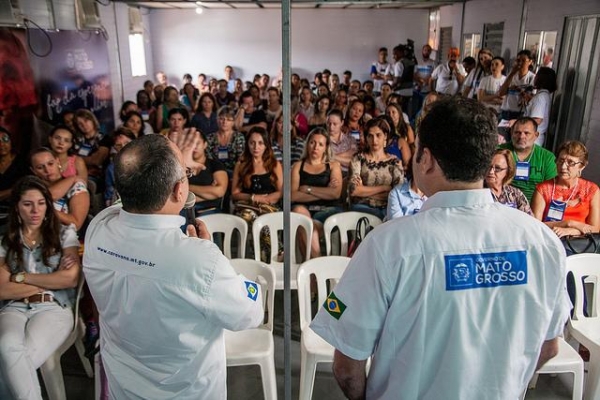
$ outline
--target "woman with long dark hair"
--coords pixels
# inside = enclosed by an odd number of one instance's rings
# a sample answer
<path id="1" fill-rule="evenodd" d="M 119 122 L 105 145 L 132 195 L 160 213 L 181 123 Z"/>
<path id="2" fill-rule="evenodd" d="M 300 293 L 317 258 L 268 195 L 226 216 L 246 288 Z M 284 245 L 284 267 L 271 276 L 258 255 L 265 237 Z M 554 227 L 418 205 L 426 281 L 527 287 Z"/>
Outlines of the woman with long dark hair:
<path id="1" fill-rule="evenodd" d="M 3 237 L 0 248 L 0 299 L 9 302 L 0 312 L 0 398 L 42 398 L 36 371 L 62 344 L 70 334 L 74 321 L 72 308 L 80 271 L 78 251 L 79 245 L 74 227 L 61 225 L 53 210 L 50 192 L 43 181 L 36 177 L 29 176 L 22 179 L 16 184 L 12 193 L 7 234 Z"/>

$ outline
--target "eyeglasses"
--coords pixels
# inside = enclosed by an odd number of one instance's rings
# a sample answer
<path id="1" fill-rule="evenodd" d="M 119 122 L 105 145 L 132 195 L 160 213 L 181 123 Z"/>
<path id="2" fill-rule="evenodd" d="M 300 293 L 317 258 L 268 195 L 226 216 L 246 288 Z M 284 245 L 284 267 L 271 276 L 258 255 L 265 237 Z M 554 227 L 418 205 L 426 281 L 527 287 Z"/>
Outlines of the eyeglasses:
<path id="1" fill-rule="evenodd" d="M 562 158 L 556 160 L 556 164 L 559 166 L 561 166 L 566 163 L 569 168 L 572 168 L 579 164 L 583 164 L 583 162 L 581 161 L 574 161 Z"/>
<path id="2" fill-rule="evenodd" d="M 11 141 L 9 136 L 7 135 L 1 135 L 0 137 L 0 141 L 4 143 L 9 143 Z"/>
<path id="3" fill-rule="evenodd" d="M 229 117 L 222 116 L 221 115 L 218 119 L 222 121 L 234 121 L 234 119 Z"/>
<path id="4" fill-rule="evenodd" d="M 498 166 L 491 166 L 490 169 L 492 172 L 493 170 L 495 174 L 497 174 L 508 169 L 509 168 L 502 168 Z"/>
<path id="5" fill-rule="evenodd" d="M 186 167 L 185 171 L 185 175 L 183 177 L 179 179 L 179 182 L 183 183 L 185 181 L 183 180 L 189 179 L 194 176 L 192 168 Z"/>

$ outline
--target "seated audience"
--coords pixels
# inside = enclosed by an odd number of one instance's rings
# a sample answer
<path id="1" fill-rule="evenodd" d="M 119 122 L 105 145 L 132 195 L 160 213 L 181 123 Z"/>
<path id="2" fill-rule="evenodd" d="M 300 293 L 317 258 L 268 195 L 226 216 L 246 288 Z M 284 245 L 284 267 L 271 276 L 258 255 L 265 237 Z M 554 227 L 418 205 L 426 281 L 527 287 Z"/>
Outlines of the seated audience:
<path id="1" fill-rule="evenodd" d="M 203 93 L 198 100 L 198 106 L 196 112 L 192 118 L 191 125 L 192 126 L 199 130 L 207 136 L 218 131 L 217 112 L 218 108 L 217 107 L 216 101 L 213 95 L 209 93 Z"/>
<path id="2" fill-rule="evenodd" d="M 315 221 L 311 246 L 311 258 L 321 256 L 320 243 L 320 238 L 323 234 L 323 224 L 328 217 L 343 211 L 340 200 L 342 188 L 342 176 L 340 164 L 333 160 L 329 136 L 324 128 L 315 128 L 308 136 L 302 159 L 294 164 L 291 173 L 291 200 L 293 204 L 292 211 L 311 217 Z"/>
<path id="3" fill-rule="evenodd" d="M 73 303 L 80 273 L 79 242 L 73 226 L 62 226 L 53 211 L 51 195 L 42 181 L 29 175 L 18 182 L 11 196 L 8 231 L 2 239 L 0 250 L 0 300 L 9 302 L 0 312 L 0 399 L 42 399 L 42 394 L 36 371 L 64 342 L 72 331 L 74 322 Z"/>
<path id="4" fill-rule="evenodd" d="M 314 111 L 313 115 L 309 118 L 308 122 L 308 126 L 309 132 L 318 127 L 325 127 L 327 119 L 327 115 L 330 109 L 330 99 L 327 95 L 323 95 L 318 97 L 314 107 Z"/>
<path id="5" fill-rule="evenodd" d="M 511 142 L 499 146 L 503 148 L 510 150 L 513 154 L 516 165 L 516 173 L 511 185 L 520 189 L 530 202 L 537 185 L 542 182 L 555 177 L 557 174 L 557 167 L 555 161 L 555 156 L 549 151 L 535 144 L 538 135 L 537 128 L 537 123 L 531 118 L 527 117 L 523 117 L 516 120 L 511 129 Z"/>
<path id="6" fill-rule="evenodd" d="M 236 164 L 244 152 L 246 140 L 244 134 L 235 130 L 234 129 L 235 111 L 231 108 L 226 106 L 219 109 L 217 119 L 218 129 L 215 133 L 207 135 L 208 151 L 212 158 L 218 160 L 223 163 L 230 177 L 231 177 Z"/>
<path id="7" fill-rule="evenodd" d="M 147 133 L 144 128 L 145 128 L 146 123 L 143 122 L 143 116 L 139 112 L 135 111 L 129 111 L 125 116 L 123 120 L 123 124 L 122 126 L 130 130 L 134 134 L 136 138 L 143 136 Z"/>
<path id="8" fill-rule="evenodd" d="M 411 146 L 414 146 L 414 132 L 408 123 L 406 123 L 402 116 L 402 110 L 399 103 L 390 103 L 385 110 L 385 115 L 390 118 L 392 125 L 392 134 L 388 141 L 387 152 L 396 156 L 402 163 L 405 170 L 410 166 L 410 162 L 412 155 Z"/>
<path id="9" fill-rule="evenodd" d="M 179 101 L 179 97 L 177 89 L 171 86 L 169 86 L 164 89 L 163 98 L 163 103 L 157 107 L 156 116 L 156 125 L 154 128 L 155 132 L 160 132 L 164 130 L 169 128 L 169 110 L 179 108 L 184 108 L 185 106 Z"/>
<path id="10" fill-rule="evenodd" d="M 166 136 L 170 139 L 176 141 L 178 136 L 183 133 L 184 129 L 188 127 L 189 115 L 186 108 L 182 107 L 170 109 L 168 113 L 168 128 L 164 129 L 160 132 L 161 135 Z"/>
<path id="11" fill-rule="evenodd" d="M 4 128 L 0 127 L 0 205 L 8 205 L 7 201 L 10 196 L 13 185 L 23 176 L 27 175 L 27 162 L 21 157 L 12 151 L 12 142 L 9 133 Z"/>
<path id="12" fill-rule="evenodd" d="M 354 100 L 349 106 L 348 111 L 345 117 L 343 126 L 342 130 L 356 140 L 356 142 L 362 145 L 364 140 L 363 134 L 365 107 L 364 103 L 360 100 Z"/>
<path id="13" fill-rule="evenodd" d="M 92 112 L 86 109 L 81 109 L 76 111 L 75 116 L 75 139 L 73 148 L 75 153 L 83 158 L 87 168 L 89 177 L 97 184 L 101 183 L 104 175 L 103 170 L 105 161 L 107 160 L 112 145 L 112 141 L 109 135 L 104 135 L 99 129 L 99 125 L 98 121 Z"/>
<path id="14" fill-rule="evenodd" d="M 222 205 L 223 199 L 228 188 L 229 180 L 225 166 L 219 160 L 208 157 L 207 151 L 208 145 L 206 135 L 200 131 L 200 139 L 196 147 L 193 152 L 193 160 L 197 163 L 204 165 L 205 169 L 202 170 L 188 178 L 189 188 L 196 198 L 195 210 L 197 216 L 218 213 L 222 212 Z"/>
<path id="15" fill-rule="evenodd" d="M 111 152 L 111 160 L 106 169 L 105 180 L 104 203 L 106 207 L 110 206 L 116 202 L 119 198 L 115 185 L 114 168 L 114 156 L 125 146 L 136 138 L 135 134 L 129 129 L 125 127 L 120 127 L 113 133 L 114 143 Z"/>
<path id="16" fill-rule="evenodd" d="M 352 210 L 364 212 L 374 215 L 383 220 L 385 216 L 389 192 L 395 186 L 403 182 L 404 176 L 401 162 L 394 156 L 385 152 L 387 141 L 392 132 L 388 122 L 382 118 L 376 118 L 367 122 L 365 127 L 366 133 L 365 149 L 354 157 L 350 166 L 349 193 Z"/>
<path id="17" fill-rule="evenodd" d="M 182 91 L 183 92 L 180 97 L 180 103 L 187 109 L 189 113 L 195 113 L 198 96 L 194 85 L 190 82 L 184 84 Z M 191 82 L 191 75 L 190 80 Z"/>
<path id="18" fill-rule="evenodd" d="M 62 178 L 77 176 L 84 181 L 87 181 L 88 174 L 86 165 L 82 158 L 76 155 L 71 155 L 70 151 L 73 146 L 73 132 L 63 125 L 58 125 L 49 133 L 48 141 L 51 149 L 60 163 L 59 166 Z"/>
<path id="19" fill-rule="evenodd" d="M 303 114 L 306 118 L 309 122 L 314 112 L 315 107 L 313 103 L 313 95 L 309 87 L 304 86 L 301 90 L 300 93 L 299 112 Z"/>
<path id="20" fill-rule="evenodd" d="M 330 138 L 332 151 L 334 160 L 340 163 L 343 176 L 347 176 L 350 163 L 358 150 L 358 146 L 356 140 L 342 130 L 343 124 L 343 117 L 341 112 L 337 110 L 332 110 L 327 117 L 327 130 Z"/>
<path id="21" fill-rule="evenodd" d="M 598 185 L 581 177 L 582 172 L 588 163 L 588 149 L 579 141 L 567 141 L 559 147 L 556 162 L 558 174 L 555 178 L 545 181 L 537 185 L 533 198 L 532 205 L 533 213 L 536 218 L 544 222 L 560 237 L 571 235 L 579 235 L 600 232 L 600 195 Z"/>
<path id="22" fill-rule="evenodd" d="M 270 133 L 272 148 L 278 162 L 283 162 L 283 143 L 284 139 L 283 122 L 283 114 L 280 114 L 276 119 Z M 305 146 L 304 140 L 297 135 L 297 130 L 295 125 L 293 122 L 292 124 L 289 136 L 290 144 L 290 152 L 291 160 L 290 165 L 301 159 Z"/>
<path id="23" fill-rule="evenodd" d="M 401 217 L 415 214 L 420 211 L 423 204 L 427 198 L 421 190 L 416 185 L 415 179 L 406 179 L 403 183 L 396 185 L 389 193 L 385 220 L 389 220 Z"/>
<path id="24" fill-rule="evenodd" d="M 267 91 L 268 95 L 267 107 L 264 109 L 267 123 L 267 129 L 271 130 L 273 123 L 279 114 L 283 113 L 283 109 L 281 103 L 281 98 L 279 90 L 275 87 L 269 87 Z"/>
<path id="25" fill-rule="evenodd" d="M 81 228 L 86 220 L 90 205 L 90 197 L 85 182 L 77 176 L 73 176 L 68 178 L 62 178 L 60 172 L 60 162 L 52 152 L 46 148 L 40 148 L 32 152 L 30 159 L 31 169 L 34 175 L 41 179 L 50 189 L 52 196 L 54 210 L 60 222 L 64 225 L 74 225 L 78 231 Z"/>
<path id="26" fill-rule="evenodd" d="M 266 117 L 264 111 L 256 108 L 252 95 L 249 90 L 241 94 L 240 106 L 237 112 L 235 120 L 235 128 L 246 135 L 253 127 L 260 127 L 266 130 L 267 126 Z"/>
<path id="27" fill-rule="evenodd" d="M 277 161 L 273 152 L 269 138 L 265 129 L 260 127 L 254 127 L 249 132 L 244 152 L 235 166 L 232 185 L 232 199 L 237 202 L 242 201 L 251 204 L 278 204 L 282 196 L 283 173 L 281 164 Z"/>
<path id="28" fill-rule="evenodd" d="M 520 210 L 530 215 L 533 215 L 527 199 L 521 190 L 510 185 L 516 173 L 516 165 L 513 157 L 511 153 L 508 149 L 497 149 L 493 157 L 491 165 L 485 179 L 485 186 L 489 188 L 495 201 Z"/>

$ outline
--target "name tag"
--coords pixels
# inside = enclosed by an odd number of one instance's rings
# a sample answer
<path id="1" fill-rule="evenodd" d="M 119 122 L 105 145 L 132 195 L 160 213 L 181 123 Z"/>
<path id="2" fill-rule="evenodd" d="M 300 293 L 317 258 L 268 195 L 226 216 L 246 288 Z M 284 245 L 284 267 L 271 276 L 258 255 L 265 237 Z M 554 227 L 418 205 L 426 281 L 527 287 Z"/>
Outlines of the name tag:
<path id="1" fill-rule="evenodd" d="M 81 156 L 87 156 L 92 152 L 92 148 L 90 145 L 86 144 L 82 144 L 78 151 L 78 155 Z"/>
<path id="2" fill-rule="evenodd" d="M 245 125 L 249 124 L 251 116 L 251 114 L 244 114 L 243 123 Z"/>
<path id="3" fill-rule="evenodd" d="M 445 256 L 446 288 L 447 291 L 497 287 L 504 286 L 522 285 L 527 283 L 527 262 L 526 251 L 513 251 L 507 252 L 477 254 L 449 255 Z"/>
<path id="4" fill-rule="evenodd" d="M 219 160 L 227 160 L 228 158 L 228 151 L 227 147 L 219 147 L 218 150 L 218 155 L 217 155 Z"/>
<path id="5" fill-rule="evenodd" d="M 556 200 L 551 200 L 548 211 L 545 221 L 562 221 L 564 216 L 564 211 L 565 213 L 567 203 L 562 201 Z"/>
<path id="6" fill-rule="evenodd" d="M 517 208 L 517 204 L 513 202 L 508 202 L 504 204 L 508 206 L 515 209 Z"/>
<path id="7" fill-rule="evenodd" d="M 61 198 L 53 202 L 54 209 L 58 211 L 62 211 L 66 210 L 67 204 L 67 202 L 65 198 Z"/>
<path id="8" fill-rule="evenodd" d="M 518 161 L 516 165 L 516 173 L 514 179 L 516 180 L 529 181 L 530 166 L 529 162 Z"/>
<path id="9" fill-rule="evenodd" d="M 350 134 L 358 143 L 360 140 L 360 131 L 356 130 L 354 130 L 350 132 Z"/>

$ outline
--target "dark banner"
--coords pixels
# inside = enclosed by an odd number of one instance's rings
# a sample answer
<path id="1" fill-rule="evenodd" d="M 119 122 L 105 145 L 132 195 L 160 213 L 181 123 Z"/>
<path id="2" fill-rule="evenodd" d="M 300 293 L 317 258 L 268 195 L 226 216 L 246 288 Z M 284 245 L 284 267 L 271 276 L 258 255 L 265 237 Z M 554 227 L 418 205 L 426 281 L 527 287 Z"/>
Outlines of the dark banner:
<path id="1" fill-rule="evenodd" d="M 111 132 L 114 128 L 114 119 L 107 43 L 103 35 L 90 31 L 62 31 L 58 32 L 48 32 L 48 37 L 52 45 L 52 51 L 45 57 L 36 56 L 33 51 L 43 51 L 47 41 L 43 36 L 37 35 L 33 38 L 30 58 L 40 96 L 42 118 L 53 125 L 61 121 L 62 115 L 65 111 L 75 111 L 80 108 L 91 110 L 98 118 L 102 132 L 106 134 Z"/>
<path id="2" fill-rule="evenodd" d="M 51 126 L 61 122 L 64 111 L 75 111 L 80 108 L 90 109 L 98 119 L 103 133 L 110 133 L 114 128 L 114 118 L 107 44 L 103 36 L 89 31 L 82 32 L 74 31 L 45 32 L 38 30 L 30 30 L 29 44 L 23 29 L 0 28 L 0 126 L 8 130 L 12 138 L 14 150 L 23 154 L 45 142 L 46 135 Z"/>

